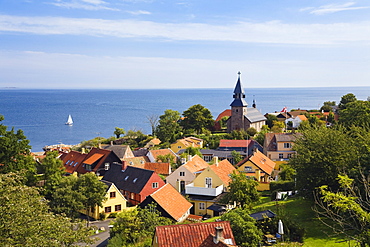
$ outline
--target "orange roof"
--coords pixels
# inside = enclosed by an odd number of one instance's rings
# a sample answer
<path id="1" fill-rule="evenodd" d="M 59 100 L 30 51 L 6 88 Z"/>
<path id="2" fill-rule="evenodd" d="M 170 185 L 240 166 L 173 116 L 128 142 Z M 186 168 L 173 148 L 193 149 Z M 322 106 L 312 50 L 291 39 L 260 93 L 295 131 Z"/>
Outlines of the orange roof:
<path id="1" fill-rule="evenodd" d="M 157 204 L 177 221 L 192 207 L 192 204 L 185 199 L 171 184 L 166 184 L 152 194 L 150 196 L 155 200 Z"/>
<path id="2" fill-rule="evenodd" d="M 158 159 L 156 158 L 160 155 L 165 155 L 170 154 L 175 157 L 176 157 L 174 153 L 173 154 L 172 150 L 168 149 L 159 149 L 157 150 L 151 150 L 149 151 L 153 156 L 155 159 L 156 160 Z"/>
<path id="3" fill-rule="evenodd" d="M 217 163 L 219 164 L 214 164 L 209 167 L 217 174 L 220 179 L 224 182 L 225 186 L 229 186 L 228 185 L 231 180 L 230 176 L 229 175 L 231 174 L 236 170 L 234 166 L 226 159 L 225 159 L 220 162 Z"/>
<path id="4" fill-rule="evenodd" d="M 149 170 L 151 170 L 158 174 L 169 175 L 171 172 L 171 167 L 170 163 L 162 163 L 158 162 L 156 163 L 150 162 L 146 162 L 143 168 Z"/>
<path id="5" fill-rule="evenodd" d="M 215 235 L 215 227 L 223 227 L 223 238 L 230 240 L 235 246 L 235 241 L 230 225 L 229 221 L 221 221 L 219 222 L 196 223 L 188 224 L 157 226 L 155 233 L 159 246 L 164 247 L 196 247 L 203 246 L 203 243 L 206 243 L 206 239 L 211 235 Z M 211 246 L 226 246 L 224 245 L 217 245 L 215 244 Z"/>
<path id="6" fill-rule="evenodd" d="M 202 158 L 197 155 L 195 155 L 192 159 L 185 164 L 183 166 L 187 168 L 190 172 L 194 173 L 198 171 L 202 170 L 208 167 L 210 165 L 202 159 Z"/>
<path id="7" fill-rule="evenodd" d="M 161 140 L 157 138 L 153 138 L 151 141 L 153 144 L 158 145 L 161 143 Z"/>
<path id="8" fill-rule="evenodd" d="M 308 120 L 306 116 L 304 115 L 298 115 L 297 117 L 301 120 L 303 121 Z"/>
<path id="9" fill-rule="evenodd" d="M 227 109 L 225 110 L 219 114 L 215 121 L 217 122 L 221 120 L 222 118 L 226 116 L 226 117 L 230 117 L 232 112 L 231 113 L 231 109 Z"/>
<path id="10" fill-rule="evenodd" d="M 240 164 L 242 164 L 246 162 L 247 161 L 246 159 L 250 160 L 253 163 L 261 169 L 261 170 L 269 175 L 271 175 L 273 170 L 274 170 L 276 164 L 270 159 L 262 153 L 257 150 L 253 153 L 253 154 L 245 159 L 243 163 Z"/>
<path id="11" fill-rule="evenodd" d="M 105 155 L 98 153 L 96 153 L 94 154 L 83 162 L 83 163 L 88 164 L 90 165 L 94 163 L 102 157 Z"/>

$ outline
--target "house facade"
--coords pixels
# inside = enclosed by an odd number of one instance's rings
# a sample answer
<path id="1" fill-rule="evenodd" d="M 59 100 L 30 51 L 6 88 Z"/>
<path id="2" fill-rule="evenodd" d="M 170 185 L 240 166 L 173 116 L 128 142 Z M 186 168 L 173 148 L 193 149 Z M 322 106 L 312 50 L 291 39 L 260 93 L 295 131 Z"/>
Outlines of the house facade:
<path id="1" fill-rule="evenodd" d="M 197 173 L 206 168 L 209 166 L 207 162 L 205 162 L 202 158 L 197 155 L 193 156 L 195 157 L 191 157 L 191 160 L 190 160 L 183 165 L 182 165 L 174 171 L 166 178 L 166 182 L 170 184 L 177 190 L 180 192 L 184 191 L 186 185 L 191 183 L 196 177 Z"/>
<path id="2" fill-rule="evenodd" d="M 156 209 L 160 212 L 163 217 L 166 217 L 178 222 L 183 222 L 188 217 L 190 213 L 190 209 L 193 205 L 185 199 L 172 185 L 166 184 L 156 191 L 147 197 L 139 206 L 143 208 L 152 203 L 155 203 Z"/>
<path id="3" fill-rule="evenodd" d="M 229 183 L 231 180 L 230 175 L 237 170 L 234 167 L 229 161 L 225 159 L 210 166 L 206 168 L 195 178 L 193 182 L 185 186 L 185 194 L 189 196 L 190 201 L 192 202 L 194 206 L 192 210 L 192 214 L 199 215 L 207 215 L 211 217 L 217 216 L 224 212 L 230 206 L 226 205 L 222 205 L 217 202 L 221 199 L 223 193 L 227 192 Z"/>
<path id="4" fill-rule="evenodd" d="M 116 186 L 112 183 L 107 181 L 102 180 L 100 181 L 107 185 L 106 195 L 105 196 L 106 200 L 102 202 L 102 207 L 97 206 L 94 208 L 89 212 L 89 216 L 95 219 L 100 219 L 100 214 L 104 213 L 108 218 L 111 213 L 118 213 L 126 209 L 127 207 L 127 201 L 125 198 Z M 86 214 L 85 210 L 81 211 Z"/>
<path id="5" fill-rule="evenodd" d="M 279 161 L 288 160 L 296 154 L 296 153 L 293 149 L 294 141 L 302 134 L 298 133 L 266 133 L 264 143 L 264 154 L 270 159 L 274 161 Z"/>
<path id="6" fill-rule="evenodd" d="M 273 181 L 273 173 L 275 169 L 276 164 L 270 159 L 258 150 L 255 150 L 255 152 L 237 164 L 238 171 L 246 175 L 247 177 L 255 179 L 259 183 L 257 187 L 257 191 L 264 191 L 270 189 L 270 182 Z"/>
<path id="7" fill-rule="evenodd" d="M 203 140 L 195 137 L 184 137 L 186 138 L 180 139 L 170 145 L 170 149 L 175 153 L 178 153 L 179 150 L 189 148 L 187 147 L 203 148 Z"/>
<path id="8" fill-rule="evenodd" d="M 112 165 L 108 171 L 107 171 L 102 179 L 114 183 L 120 191 L 126 198 L 130 205 L 137 205 L 142 202 L 145 198 L 166 184 L 154 171 L 148 170 L 131 166 L 124 167 L 117 165 Z"/>

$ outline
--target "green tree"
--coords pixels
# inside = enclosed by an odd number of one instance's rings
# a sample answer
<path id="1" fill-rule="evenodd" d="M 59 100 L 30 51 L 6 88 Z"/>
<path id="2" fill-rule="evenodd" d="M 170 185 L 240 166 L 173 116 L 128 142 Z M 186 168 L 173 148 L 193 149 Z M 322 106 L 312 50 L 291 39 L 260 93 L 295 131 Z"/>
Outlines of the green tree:
<path id="1" fill-rule="evenodd" d="M 72 224 L 70 219 L 63 216 L 50 213 L 47 201 L 41 196 L 36 188 L 24 185 L 24 177 L 13 173 L 0 175 L 0 224 L 1 228 L 0 235 L 0 242 L 8 246 L 77 246 L 77 243 L 92 243 L 89 234 L 90 229 L 86 228 L 83 224 L 78 222 Z"/>
<path id="2" fill-rule="evenodd" d="M 240 162 L 242 159 L 243 161 L 243 156 L 238 152 L 234 150 L 231 152 L 231 153 L 233 160 L 233 164 L 234 166 Z"/>
<path id="3" fill-rule="evenodd" d="M 248 140 L 250 137 L 250 135 L 243 129 L 239 130 L 234 130 L 230 133 L 228 134 L 227 139 L 236 140 Z"/>
<path id="4" fill-rule="evenodd" d="M 124 129 L 123 128 L 115 127 L 114 135 L 116 135 L 117 140 L 120 136 L 125 134 L 126 133 Z"/>
<path id="5" fill-rule="evenodd" d="M 198 155 L 199 157 L 203 157 L 202 152 L 201 154 L 200 148 L 194 147 L 187 147 L 184 152 L 181 155 L 180 154 L 181 158 L 185 158 L 189 155 L 193 156 Z"/>
<path id="6" fill-rule="evenodd" d="M 257 134 L 257 130 L 255 128 L 251 127 L 246 130 L 246 131 L 248 135 L 252 137 L 256 134 Z"/>
<path id="7" fill-rule="evenodd" d="M 221 216 L 221 220 L 230 221 L 230 225 L 234 235 L 237 246 L 248 247 L 259 246 L 262 239 L 263 234 L 261 230 L 257 228 L 255 220 L 250 216 L 250 211 L 244 207 L 236 208 Z"/>
<path id="8" fill-rule="evenodd" d="M 38 171 L 42 174 L 42 178 L 44 182 L 44 190 L 45 188 L 44 194 L 48 200 L 49 198 L 50 200 L 51 195 L 59 184 L 62 179 L 64 174 L 65 174 L 65 170 L 63 164 L 63 163 L 58 157 L 59 153 L 56 151 L 52 151 L 54 152 L 47 152 L 45 158 L 41 160 L 41 161 L 38 167 Z"/>
<path id="9" fill-rule="evenodd" d="M 302 131 L 302 136 L 297 138 L 293 147 L 297 154 L 289 160 L 289 164 L 297 171 L 297 187 L 300 193 L 312 197 L 314 189 L 323 185 L 328 185 L 332 189 L 337 189 L 338 185 L 336 178 L 340 172 L 353 166 L 357 159 L 355 154 L 356 146 L 354 139 L 348 137 L 344 128 L 312 127 Z"/>
<path id="10" fill-rule="evenodd" d="M 231 176 L 231 181 L 228 187 L 229 192 L 222 198 L 222 202 L 226 204 L 234 204 L 234 201 L 238 207 L 251 207 L 253 202 L 258 202 L 260 198 L 259 194 L 256 188 L 259 183 L 253 179 L 247 178 L 245 174 L 241 173 L 236 173 L 234 172 Z"/>
<path id="11" fill-rule="evenodd" d="M 270 130 L 268 126 L 267 125 L 263 125 L 260 132 L 255 136 L 254 135 L 254 140 L 258 142 L 259 144 L 263 146 L 264 144 L 265 137 L 266 133 L 268 133 Z"/>
<path id="12" fill-rule="evenodd" d="M 76 183 L 76 191 L 77 191 L 83 195 L 82 200 L 83 198 L 82 203 L 86 209 L 88 211 L 89 211 L 97 205 L 101 207 L 102 206 L 102 202 L 107 198 L 105 198 L 106 190 L 107 186 L 99 180 L 97 176 L 93 173 L 87 173 L 82 175 L 78 178 L 78 179 Z"/>
<path id="13" fill-rule="evenodd" d="M 332 110 L 332 106 L 335 106 L 336 104 L 336 102 L 334 101 L 326 101 L 325 103 L 324 101 L 322 108 L 321 106 L 320 111 L 329 112 L 333 111 Z"/>
<path id="14" fill-rule="evenodd" d="M 2 164 L 0 167 L 0 173 L 4 173 L 15 172 L 19 171 L 23 169 L 27 170 L 30 174 L 34 174 L 36 170 L 35 167 L 35 163 L 30 156 L 30 151 L 31 147 L 22 130 L 19 129 L 15 132 L 13 127 L 11 130 L 7 130 L 7 126 L 6 126 L 1 123 L 5 118 L 0 114 L 0 164 Z"/>
<path id="15" fill-rule="evenodd" d="M 214 122 L 213 117 L 211 113 L 208 109 L 203 106 L 199 104 L 191 106 L 188 110 L 187 110 L 183 112 L 183 119 L 180 123 L 183 128 L 186 129 L 191 129 L 195 130 L 197 134 L 198 134 L 202 133 L 204 129 L 209 129 L 213 127 L 214 126 Z"/>
<path id="16" fill-rule="evenodd" d="M 267 124 L 269 128 L 272 128 L 274 124 L 274 121 L 278 121 L 278 120 L 277 116 L 270 114 L 269 113 L 266 117 L 267 121 L 266 119 L 266 126 Z"/>
<path id="17" fill-rule="evenodd" d="M 78 178 L 74 176 L 67 176 L 62 179 L 53 193 L 51 193 L 50 206 L 53 212 L 60 214 L 64 214 L 71 218 L 75 218 L 79 215 L 79 211 L 83 209 L 85 206 L 83 203 L 86 199 L 84 195 L 78 191 L 77 182 Z"/>
<path id="18" fill-rule="evenodd" d="M 175 141 L 177 137 L 180 132 L 180 127 L 179 123 L 180 117 L 180 113 L 177 111 L 166 109 L 168 110 L 165 110 L 164 114 L 160 116 L 156 130 L 156 135 L 162 142 L 163 143 L 170 143 Z"/>
<path id="19" fill-rule="evenodd" d="M 336 233 L 340 236 L 344 236 L 346 241 L 355 241 L 360 247 L 370 246 L 370 216 L 369 209 L 370 201 L 368 195 L 370 191 L 368 179 L 366 177 L 362 176 L 360 181 L 356 182 L 365 186 L 365 193 L 360 193 L 361 189 L 355 185 L 355 181 L 346 175 L 338 175 L 337 179 L 340 185 L 340 191 L 333 192 L 327 185 L 320 186 L 318 193 L 316 195 L 316 206 L 315 210 L 318 214 L 321 221 L 332 229 L 334 233 Z"/>
<path id="20" fill-rule="evenodd" d="M 346 109 L 346 105 L 349 103 L 356 101 L 357 101 L 357 100 L 356 96 L 352 93 L 349 93 L 341 97 L 341 100 L 338 106 L 339 109 L 341 110 Z"/>
<path id="21" fill-rule="evenodd" d="M 370 129 L 370 102 L 368 101 L 363 101 L 357 100 L 346 104 L 344 109 L 341 110 L 340 113 L 339 123 L 347 127 L 347 128 L 351 128 L 352 126 L 356 126 L 363 127 L 369 129 Z"/>

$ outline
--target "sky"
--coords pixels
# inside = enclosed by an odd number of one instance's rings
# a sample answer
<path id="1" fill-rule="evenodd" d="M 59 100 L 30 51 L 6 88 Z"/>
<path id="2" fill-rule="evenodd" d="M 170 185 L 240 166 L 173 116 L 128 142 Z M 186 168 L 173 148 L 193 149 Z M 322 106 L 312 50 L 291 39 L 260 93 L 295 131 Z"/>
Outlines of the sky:
<path id="1" fill-rule="evenodd" d="M 244 88 L 305 87 L 339 87 L 370 86 L 370 0 L 351 1 L 325 0 L 0 0 L 0 87 L 67 89 L 130 89 L 195 88 L 234 88 L 240 70 Z"/>

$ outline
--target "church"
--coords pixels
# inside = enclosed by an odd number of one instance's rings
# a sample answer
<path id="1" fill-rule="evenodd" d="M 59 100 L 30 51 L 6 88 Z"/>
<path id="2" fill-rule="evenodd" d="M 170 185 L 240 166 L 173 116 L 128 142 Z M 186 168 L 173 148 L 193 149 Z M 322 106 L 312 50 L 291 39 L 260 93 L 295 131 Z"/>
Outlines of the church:
<path id="1" fill-rule="evenodd" d="M 233 101 L 230 105 L 231 107 L 231 115 L 227 121 L 227 132 L 229 133 L 235 130 L 246 130 L 251 127 L 257 130 L 258 132 L 261 131 L 262 126 L 265 125 L 266 117 L 261 113 L 260 113 L 256 106 L 255 100 L 254 99 L 252 107 L 248 107 L 248 105 L 245 100 L 245 93 L 241 83 L 240 76 L 241 72 L 238 72 L 238 79 L 234 90 Z"/>

